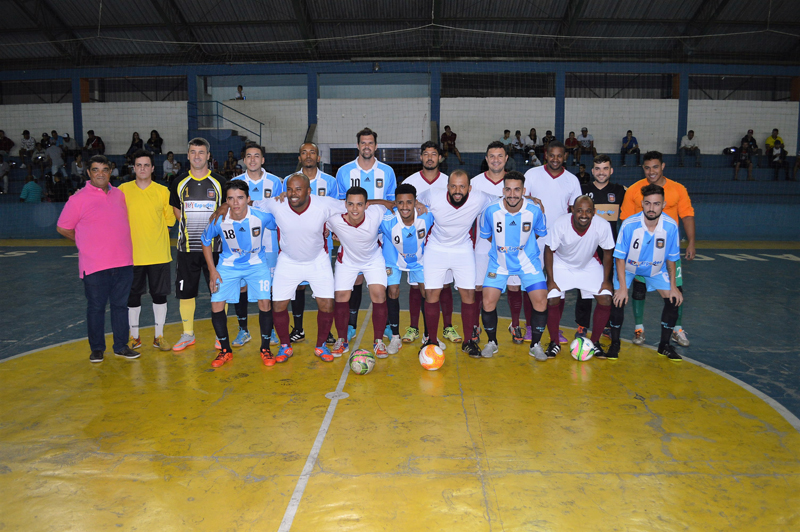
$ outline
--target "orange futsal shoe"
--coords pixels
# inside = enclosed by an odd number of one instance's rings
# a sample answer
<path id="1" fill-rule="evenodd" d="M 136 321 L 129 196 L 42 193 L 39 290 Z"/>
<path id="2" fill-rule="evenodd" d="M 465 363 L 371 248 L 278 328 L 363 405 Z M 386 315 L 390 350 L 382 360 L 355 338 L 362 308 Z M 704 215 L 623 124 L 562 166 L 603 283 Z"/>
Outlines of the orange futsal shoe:
<path id="1" fill-rule="evenodd" d="M 223 349 L 218 355 L 212 362 L 212 367 L 216 368 L 220 367 L 232 359 L 232 353 L 228 351 Z"/>
<path id="2" fill-rule="evenodd" d="M 261 357 L 264 365 L 269 367 L 275 365 L 276 361 L 275 356 L 271 352 L 269 348 L 262 348 L 260 352 Z"/>

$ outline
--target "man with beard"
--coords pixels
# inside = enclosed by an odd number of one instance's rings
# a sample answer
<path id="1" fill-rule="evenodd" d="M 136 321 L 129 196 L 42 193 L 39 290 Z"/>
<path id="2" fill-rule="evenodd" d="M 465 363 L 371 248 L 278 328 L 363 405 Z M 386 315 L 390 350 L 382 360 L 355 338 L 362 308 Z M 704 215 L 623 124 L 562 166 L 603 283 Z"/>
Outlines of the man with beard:
<path id="1" fill-rule="evenodd" d="M 301 166 L 301 171 L 309 180 L 310 194 L 318 196 L 328 196 L 334 198 L 339 198 L 338 184 L 334 177 L 319 170 L 320 155 L 318 146 L 314 143 L 309 142 L 301 145 L 298 158 Z M 305 288 L 309 283 L 303 282 L 297 288 L 294 297 L 291 302 L 291 307 L 293 319 L 293 328 L 290 334 L 292 343 L 303 342 L 305 338 L 303 319 L 305 307 Z M 333 252 L 333 240 L 329 235 L 326 239 L 327 250 L 329 254 Z M 326 343 L 331 345 L 336 341 L 331 334 Z"/>
<path id="2" fill-rule="evenodd" d="M 420 146 L 420 157 L 423 167 L 421 171 L 407 177 L 403 182 L 414 187 L 416 195 L 432 188 L 447 190 L 448 175 L 440 172 L 439 167 L 443 155 L 442 150 L 432 141 L 427 141 Z M 462 338 L 452 323 L 453 305 L 453 296 L 451 286 L 453 279 L 450 271 L 445 280 L 445 284 L 440 295 L 440 301 L 443 323 L 443 337 L 452 342 L 461 342 Z M 419 337 L 419 321 L 420 311 L 424 311 L 424 289 L 417 285 L 410 285 L 409 296 L 409 304 L 410 324 L 401 340 L 406 343 L 411 343 Z M 392 306 L 394 302 L 390 296 L 390 322 L 392 317 Z M 423 344 L 427 342 L 427 333 L 422 338 Z"/>
<path id="3" fill-rule="evenodd" d="M 622 205 L 620 217 L 623 221 L 641 211 L 642 196 L 641 191 L 645 185 L 654 184 L 663 188 L 665 193 L 665 204 L 662 209 L 676 222 L 682 221 L 688 242 L 684 256 L 690 262 L 696 255 L 694 210 L 687 190 L 683 185 L 665 177 L 663 173 L 665 165 L 662 154 L 656 151 L 650 151 L 643 156 L 643 167 L 645 178 L 638 181 L 629 187 Z M 633 286 L 632 296 L 635 325 L 633 344 L 643 345 L 645 341 L 643 322 L 646 288 L 643 280 L 635 280 Z M 678 307 L 678 316 L 674 329 L 672 338 L 683 347 L 689 346 L 690 342 L 681 326 L 683 305 Z M 682 293 L 682 270 L 681 261 L 679 256 L 676 267 L 676 284 Z"/>
<path id="4" fill-rule="evenodd" d="M 648 291 L 657 291 L 665 301 L 661 318 L 662 330 L 657 352 L 675 362 L 683 359 L 676 353 L 670 341 L 678 315 L 678 310 L 683 301 L 683 296 L 676 283 L 676 272 L 680 254 L 678 222 L 662 211 L 665 205 L 665 189 L 659 185 L 649 184 L 635 190 L 641 198 L 642 211 L 625 219 L 620 229 L 614 253 L 615 263 L 614 295 L 610 323 L 612 341 L 607 354 L 608 358 L 617 358 L 620 348 L 620 332 L 624 317 L 624 306 L 628 299 L 628 289 L 637 275 L 642 277 Z M 638 186 L 633 184 L 631 190 Z"/>
<path id="5" fill-rule="evenodd" d="M 395 201 L 396 178 L 393 169 L 389 166 L 377 160 L 377 133 L 369 128 L 365 128 L 356 134 L 357 139 L 358 157 L 353 161 L 342 166 L 337 172 L 336 179 L 338 185 L 339 199 L 345 199 L 345 193 L 352 187 L 360 187 L 366 190 L 369 200 L 375 199 Z M 361 305 L 363 286 L 363 276 L 359 275 L 350 297 L 350 315 L 347 342 L 355 335 L 359 310 Z"/>

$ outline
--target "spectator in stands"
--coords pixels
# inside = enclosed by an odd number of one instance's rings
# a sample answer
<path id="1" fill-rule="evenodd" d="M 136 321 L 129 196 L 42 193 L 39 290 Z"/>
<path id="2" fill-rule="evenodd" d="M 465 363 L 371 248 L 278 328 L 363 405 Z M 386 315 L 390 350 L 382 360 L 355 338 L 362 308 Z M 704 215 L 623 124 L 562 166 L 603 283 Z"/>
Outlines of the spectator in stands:
<path id="1" fill-rule="evenodd" d="M 222 172 L 226 179 L 230 180 L 234 177 L 238 163 L 234 155 L 234 151 L 228 151 L 228 155 L 223 167 L 223 172 Z"/>
<path id="2" fill-rule="evenodd" d="M 45 151 L 47 162 L 50 166 L 50 173 L 54 176 L 58 174 L 65 176 L 67 175 L 64 163 L 62 148 L 56 144 L 56 142 L 52 136 L 51 139 L 51 144 Z"/>
<path id="3" fill-rule="evenodd" d="M 748 174 L 748 181 L 753 181 L 752 172 L 751 147 L 746 137 L 742 138 L 740 148 L 734 152 L 734 180 L 738 180 L 738 174 L 741 167 L 747 168 Z"/>
<path id="4" fill-rule="evenodd" d="M 456 146 L 456 142 L 457 134 L 452 131 L 449 125 L 444 127 L 444 132 L 441 136 L 441 141 L 444 159 L 445 162 L 450 152 L 454 153 L 457 157 L 460 164 L 464 164 L 463 160 L 457 147 Z"/>
<path id="5" fill-rule="evenodd" d="M 15 144 L 9 137 L 6 137 L 4 131 L 0 130 L 0 154 L 4 157 L 9 157 L 12 149 Z"/>
<path id="6" fill-rule="evenodd" d="M 168 151 L 166 160 L 163 163 L 163 176 L 164 180 L 169 182 L 174 175 L 177 175 L 176 164 L 177 164 L 174 159 L 174 154 L 172 151 Z"/>
<path id="7" fill-rule="evenodd" d="M 564 164 L 566 167 L 569 163 L 569 156 L 572 155 L 573 164 L 577 166 L 579 158 L 578 154 L 579 150 L 579 143 L 574 131 L 570 131 L 568 137 L 564 143 L 565 147 L 565 151 Z"/>
<path id="8" fill-rule="evenodd" d="M 64 139 L 60 136 L 58 134 L 56 130 L 52 130 L 51 133 L 51 143 L 55 142 L 55 145 L 60 146 L 63 150 Z"/>
<path id="9" fill-rule="evenodd" d="M 502 137 L 498 140 L 503 143 L 506 148 L 507 153 L 511 153 L 510 147 L 513 141 L 511 137 L 511 131 L 507 129 L 504 132 L 503 137 Z"/>
<path id="10" fill-rule="evenodd" d="M 622 160 L 622 167 L 626 166 L 626 154 L 636 154 L 636 166 L 640 166 L 640 150 L 638 144 L 638 140 L 632 135 L 632 131 L 628 130 L 625 137 L 622 140 L 622 147 L 620 152 Z"/>
<path id="11" fill-rule="evenodd" d="M 515 154 L 525 154 L 525 144 L 524 140 L 521 136 L 521 130 L 516 130 L 514 138 L 512 139 L 512 143 L 511 145 L 513 149 Z"/>
<path id="12" fill-rule="evenodd" d="M 542 166 L 541 162 L 537 156 L 535 146 L 528 146 L 528 159 L 525 163 L 529 166 L 534 167 Z"/>
<path id="13" fill-rule="evenodd" d="M 753 135 L 753 130 L 749 129 L 744 137 L 742 137 L 742 142 L 747 142 L 747 143 L 751 157 L 757 155 L 759 156 L 758 163 L 758 167 L 760 168 L 762 164 L 762 160 L 763 152 L 758 146 L 757 142 Z"/>
<path id="14" fill-rule="evenodd" d="M 47 156 L 45 151 L 41 144 L 36 142 L 34 150 L 31 156 L 31 170 L 36 167 L 40 168 L 42 176 L 44 176 L 45 170 L 47 163 Z M 33 171 L 29 171 L 29 175 L 31 175 Z"/>
<path id="15" fill-rule="evenodd" d="M 778 181 L 780 170 L 783 169 L 785 173 L 786 180 L 789 180 L 789 166 L 786 160 L 788 154 L 784 148 L 782 142 L 774 139 L 772 147 L 767 150 L 767 155 L 770 161 L 770 165 L 774 170 L 774 181 Z"/>
<path id="16" fill-rule="evenodd" d="M 69 187 L 65 181 L 60 175 L 56 174 L 54 177 L 54 182 L 51 195 L 51 198 L 53 202 L 63 203 L 67 201 L 69 197 L 70 193 Z"/>
<path id="17" fill-rule="evenodd" d="M 243 86 L 238 84 L 237 89 L 237 94 L 235 98 L 233 99 L 238 100 L 246 100 L 246 98 L 244 94 L 243 93 Z"/>
<path id="18" fill-rule="evenodd" d="M 126 153 L 126 162 L 130 165 L 132 162 L 132 155 L 139 150 L 143 149 L 143 141 L 140 137 L 139 132 L 133 132 L 132 137 L 131 143 Z"/>
<path id="19" fill-rule="evenodd" d="M 50 144 L 50 136 L 48 133 L 44 132 L 41 137 L 40 143 L 45 150 Z"/>
<path id="20" fill-rule="evenodd" d="M 539 155 L 541 155 L 542 140 L 538 137 L 535 128 L 531 128 L 528 136 L 525 137 L 525 144 L 526 148 L 529 153 L 533 150 L 537 156 L 537 161 Z"/>
<path id="21" fill-rule="evenodd" d="M 24 169 L 26 166 L 25 162 L 27 157 L 29 162 L 35 148 L 35 140 L 31 138 L 30 134 L 28 130 L 24 130 L 22 136 L 23 134 L 20 144 L 19 156 L 21 160 L 21 164 L 20 168 Z"/>
<path id="22" fill-rule="evenodd" d="M 86 178 L 85 167 L 82 156 L 79 152 L 75 158 L 71 166 L 71 177 L 75 185 L 74 189 L 75 188 L 80 188 L 83 184 Z"/>
<path id="23" fill-rule="evenodd" d="M 117 167 L 115 162 L 111 161 L 111 171 L 110 178 L 112 183 L 119 180 L 120 175 L 119 174 L 119 170 Z"/>
<path id="24" fill-rule="evenodd" d="M 88 137 L 82 153 L 84 160 L 87 160 L 94 155 L 103 155 L 105 151 L 105 146 L 101 137 L 95 135 L 93 129 L 86 132 Z"/>
<path id="25" fill-rule="evenodd" d="M 9 177 L 10 167 L 9 163 L 5 161 L 5 156 L 0 155 L 0 178 L 2 178 L 2 190 L 0 190 L 0 193 L 4 194 L 8 194 L 9 186 Z"/>
<path id="26" fill-rule="evenodd" d="M 772 130 L 771 136 L 766 139 L 765 144 L 765 150 L 769 151 L 773 147 L 776 142 L 780 142 L 783 146 L 783 139 L 779 135 L 779 131 L 777 128 Z"/>
<path id="27" fill-rule="evenodd" d="M 160 136 L 157 130 L 152 130 L 149 138 L 146 144 L 146 149 L 152 153 L 158 155 L 162 154 L 163 139 Z"/>
<path id="28" fill-rule="evenodd" d="M 64 133 L 63 138 L 63 150 L 66 156 L 71 156 L 73 157 L 79 155 L 79 151 L 75 139 L 70 137 L 69 133 Z"/>
<path id="29" fill-rule="evenodd" d="M 25 180 L 26 183 L 23 188 L 20 195 L 20 202 L 29 203 L 40 203 L 42 196 L 42 189 L 36 182 L 34 176 L 28 175 Z"/>
<path id="30" fill-rule="evenodd" d="M 592 174 L 586 171 L 586 165 L 582 163 L 579 166 L 579 172 L 575 175 L 579 180 L 581 186 L 589 184 L 592 180 Z"/>
<path id="31" fill-rule="evenodd" d="M 684 167 L 684 155 L 687 154 L 695 156 L 696 160 L 695 166 L 700 168 L 701 164 L 700 157 L 701 153 L 699 147 L 699 143 L 695 135 L 693 130 L 689 130 L 687 134 L 682 138 L 680 147 L 678 151 L 679 159 L 679 166 Z"/>
<path id="32" fill-rule="evenodd" d="M 591 154 L 592 158 L 597 157 L 597 152 L 594 146 L 594 140 L 592 135 L 588 133 L 588 128 L 584 126 L 581 130 L 581 134 L 578 138 L 579 145 L 578 156 L 578 162 L 580 162 L 582 155 L 587 154 Z"/>
<path id="33" fill-rule="evenodd" d="M 550 142 L 557 140 L 550 130 L 547 130 L 545 135 L 542 139 L 542 152 L 546 153 L 547 151 L 548 146 Z"/>

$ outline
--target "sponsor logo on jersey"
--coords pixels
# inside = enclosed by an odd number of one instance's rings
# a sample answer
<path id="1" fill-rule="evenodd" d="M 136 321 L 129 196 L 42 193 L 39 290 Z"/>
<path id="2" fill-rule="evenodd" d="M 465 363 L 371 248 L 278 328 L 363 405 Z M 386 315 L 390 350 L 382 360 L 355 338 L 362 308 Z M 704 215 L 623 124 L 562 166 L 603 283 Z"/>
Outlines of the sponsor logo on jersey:
<path id="1" fill-rule="evenodd" d="M 245 232 L 245 229 L 243 227 L 239 227 L 238 231 L 243 232 Z"/>
<path id="2" fill-rule="evenodd" d="M 375 182 L 375 186 L 378 188 L 383 188 L 383 179 L 378 178 Z"/>
<path id="3" fill-rule="evenodd" d="M 272 190 L 265 190 L 264 193 L 264 197 L 266 198 L 270 198 L 272 193 Z"/>
<path id="4" fill-rule="evenodd" d="M 660 238 L 656 239 L 656 247 L 659 249 L 661 249 L 665 247 L 665 241 L 663 238 Z"/>
<path id="5" fill-rule="evenodd" d="M 207 197 L 211 199 L 216 199 L 216 192 L 213 188 L 211 189 L 207 189 Z"/>
<path id="6" fill-rule="evenodd" d="M 420 239 L 424 238 L 425 236 L 425 230 L 423 229 L 419 229 L 417 233 L 417 237 Z"/>
<path id="7" fill-rule="evenodd" d="M 251 189 L 251 192 L 259 192 L 259 188 L 257 187 L 255 187 Z"/>
<path id="8" fill-rule="evenodd" d="M 628 264 L 636 267 L 641 266 L 658 266 L 662 264 L 662 261 L 636 261 L 629 259 L 627 261 Z"/>
<path id="9" fill-rule="evenodd" d="M 531 223 L 529 222 L 524 222 L 523 225 L 523 229 L 522 227 L 523 232 L 530 232 L 531 228 Z"/>
<path id="10" fill-rule="evenodd" d="M 317 193 L 318 196 L 325 196 L 326 194 L 326 189 L 324 188 L 318 188 Z"/>
<path id="11" fill-rule="evenodd" d="M 614 203 L 615 201 L 615 195 L 614 193 L 610 193 L 607 195 L 609 203 Z"/>
<path id="12" fill-rule="evenodd" d="M 515 221 L 512 220 L 510 224 L 510 226 L 515 226 L 517 225 Z"/>
<path id="13" fill-rule="evenodd" d="M 261 228 L 259 227 L 253 227 L 252 230 L 252 235 L 253 237 L 257 237 L 259 236 L 261 232 Z"/>
<path id="14" fill-rule="evenodd" d="M 498 246 L 496 250 L 500 253 L 507 253 L 516 251 L 520 251 L 525 248 L 522 247 L 524 246 Z"/>
<path id="15" fill-rule="evenodd" d="M 185 211 L 202 210 L 214 210 L 214 202 L 198 201 L 184 201 L 183 206 Z"/>

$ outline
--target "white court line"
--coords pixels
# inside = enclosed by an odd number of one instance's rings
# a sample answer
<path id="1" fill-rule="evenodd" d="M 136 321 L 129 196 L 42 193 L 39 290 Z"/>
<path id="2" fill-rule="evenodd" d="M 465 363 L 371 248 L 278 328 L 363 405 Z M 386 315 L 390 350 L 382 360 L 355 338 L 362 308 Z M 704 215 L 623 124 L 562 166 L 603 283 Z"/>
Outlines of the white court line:
<path id="1" fill-rule="evenodd" d="M 288 532 L 291 528 L 292 524 L 311 474 L 316 463 L 323 443 L 331 423 L 333 415 L 340 399 L 348 398 L 348 394 L 344 393 L 343 389 L 350 371 L 349 364 L 345 364 L 335 392 L 330 392 L 325 395 L 331 401 L 316 438 L 290 500 L 279 528 L 277 532 Z M 350 349 L 350 353 L 357 349 L 369 323 L 373 308 L 371 302 L 360 330 Z"/>

